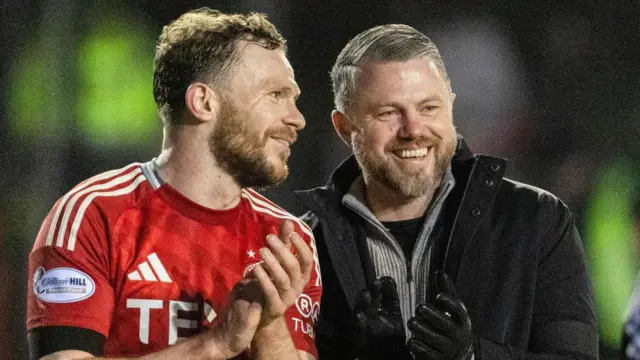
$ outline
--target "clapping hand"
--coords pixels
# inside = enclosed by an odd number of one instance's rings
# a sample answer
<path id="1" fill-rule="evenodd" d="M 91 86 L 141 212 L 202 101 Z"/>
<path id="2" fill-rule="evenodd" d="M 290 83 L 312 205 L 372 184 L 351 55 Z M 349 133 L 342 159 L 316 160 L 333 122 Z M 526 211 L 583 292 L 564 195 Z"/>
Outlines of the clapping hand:
<path id="1" fill-rule="evenodd" d="M 262 325 L 266 324 L 283 315 L 288 308 L 293 305 L 310 279 L 313 265 L 313 256 L 311 250 L 299 234 L 295 233 L 292 221 L 285 220 L 280 227 L 278 235 L 272 234 L 267 236 L 268 247 L 264 247 L 260 251 L 263 261 L 254 267 L 252 274 L 258 282 L 264 294 L 265 300 L 262 316 Z"/>
<path id="2" fill-rule="evenodd" d="M 385 276 L 374 280 L 360 295 L 355 310 L 357 323 L 356 327 L 357 331 L 356 342 L 358 360 L 387 359 L 410 359 L 405 344 L 406 340 L 396 283 L 393 278 Z"/>
<path id="3" fill-rule="evenodd" d="M 408 321 L 408 327 L 411 332 L 411 337 L 407 344 L 409 349 L 418 360 L 467 360 L 472 358 L 473 354 L 474 336 L 472 330 L 471 321 L 464 305 L 457 295 L 454 285 L 444 272 L 436 272 L 437 287 L 439 291 L 434 304 L 421 304 L 416 307 L 415 316 Z"/>

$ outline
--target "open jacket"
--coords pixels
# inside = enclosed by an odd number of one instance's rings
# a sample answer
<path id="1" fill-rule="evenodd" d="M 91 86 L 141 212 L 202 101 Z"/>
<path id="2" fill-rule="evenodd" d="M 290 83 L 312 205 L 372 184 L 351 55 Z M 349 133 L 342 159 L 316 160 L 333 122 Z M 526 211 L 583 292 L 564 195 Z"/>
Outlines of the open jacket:
<path id="1" fill-rule="evenodd" d="M 558 198 L 543 190 L 504 178 L 506 160 L 472 153 L 459 136 L 457 150 L 450 167 L 457 183 L 448 197 L 429 241 L 432 247 L 429 274 L 429 284 L 436 270 L 443 270 L 454 280 L 458 294 L 469 312 L 475 337 L 475 360 L 502 359 L 598 359 L 598 342 L 592 289 L 581 241 L 569 209 Z M 324 288 L 316 334 L 320 359 L 355 359 L 355 317 L 353 310 L 357 296 L 375 276 L 367 248 L 363 246 L 353 225 L 354 213 L 342 204 L 342 198 L 361 171 L 352 155 L 337 168 L 325 186 L 295 193 L 308 212 L 303 217 L 313 228 L 319 256 Z M 427 299 L 434 299 L 436 295 L 431 285 L 427 290 Z"/>

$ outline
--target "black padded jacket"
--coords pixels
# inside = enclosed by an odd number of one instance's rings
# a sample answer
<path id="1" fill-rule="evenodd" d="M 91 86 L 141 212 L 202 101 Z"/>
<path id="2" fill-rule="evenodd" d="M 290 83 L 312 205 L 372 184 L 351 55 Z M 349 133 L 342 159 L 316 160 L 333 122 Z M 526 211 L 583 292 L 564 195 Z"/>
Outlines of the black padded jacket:
<path id="1" fill-rule="evenodd" d="M 543 190 L 504 178 L 506 160 L 472 153 L 459 136 L 457 148 L 451 164 L 456 185 L 446 202 L 430 241 L 432 247 L 429 274 L 442 269 L 454 280 L 458 294 L 469 311 L 476 339 L 475 360 L 541 359 L 598 359 L 598 340 L 592 288 L 581 240 L 570 211 L 558 198 Z M 320 359 L 356 359 L 353 336 L 355 330 L 353 309 L 357 295 L 375 275 L 367 250 L 353 225 L 353 213 L 340 202 L 342 198 L 361 171 L 352 155 L 336 169 L 326 186 L 295 193 L 308 212 L 302 217 L 313 227 L 319 255 L 323 285 L 323 292 L 316 336 Z M 435 298 L 431 285 L 427 291 L 427 299 Z"/>

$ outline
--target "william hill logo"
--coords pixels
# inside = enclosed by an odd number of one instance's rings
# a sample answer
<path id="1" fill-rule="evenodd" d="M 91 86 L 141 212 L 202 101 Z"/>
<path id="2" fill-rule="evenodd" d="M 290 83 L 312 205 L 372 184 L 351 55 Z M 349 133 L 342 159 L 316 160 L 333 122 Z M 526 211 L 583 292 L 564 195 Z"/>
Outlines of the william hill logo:
<path id="1" fill-rule="evenodd" d="M 87 283 L 86 278 L 78 278 L 80 277 L 75 278 L 71 277 L 62 279 L 57 277 L 53 277 L 47 278 L 42 279 L 41 286 L 44 287 L 52 286 L 59 285 L 57 286 L 66 285 L 71 285 L 87 287 Z"/>
<path id="2" fill-rule="evenodd" d="M 95 291 L 95 284 L 89 276 L 83 272 L 72 268 L 57 268 L 49 270 L 40 267 L 35 272 L 33 276 L 33 290 L 35 295 L 41 300 L 46 302 L 63 303 L 79 301 L 89 298 Z"/>

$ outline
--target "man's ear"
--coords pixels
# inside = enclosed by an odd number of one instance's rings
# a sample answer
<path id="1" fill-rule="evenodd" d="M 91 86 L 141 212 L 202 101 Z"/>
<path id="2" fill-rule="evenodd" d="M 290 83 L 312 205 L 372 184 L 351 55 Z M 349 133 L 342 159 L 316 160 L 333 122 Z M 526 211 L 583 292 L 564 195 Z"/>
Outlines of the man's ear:
<path id="1" fill-rule="evenodd" d="M 200 121 L 205 122 L 213 120 L 218 112 L 219 102 L 217 94 L 206 84 L 198 82 L 195 82 L 190 85 L 185 94 L 185 105 L 192 117 Z"/>
<path id="2" fill-rule="evenodd" d="M 344 113 L 337 110 L 333 110 L 331 114 L 332 119 L 332 123 L 338 135 L 349 148 L 351 148 L 351 135 L 353 131 L 353 127 L 351 123 Z"/>

